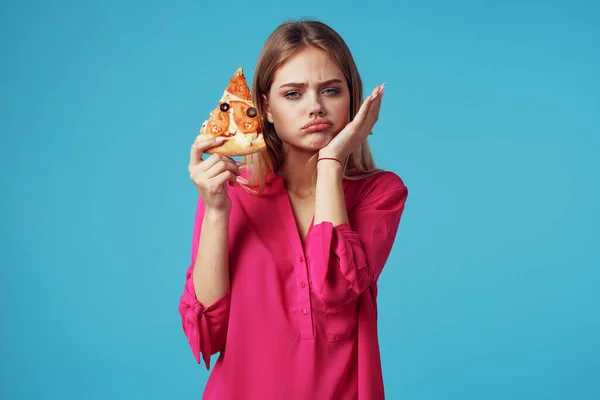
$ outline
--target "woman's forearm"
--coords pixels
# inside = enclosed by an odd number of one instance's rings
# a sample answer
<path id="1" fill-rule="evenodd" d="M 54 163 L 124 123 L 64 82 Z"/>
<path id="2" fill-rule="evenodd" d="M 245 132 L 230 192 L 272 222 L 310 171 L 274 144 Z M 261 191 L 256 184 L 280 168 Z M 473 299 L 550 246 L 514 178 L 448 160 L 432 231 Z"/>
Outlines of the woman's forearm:
<path id="1" fill-rule="evenodd" d="M 332 160 L 322 160 L 317 163 L 317 176 L 315 206 L 315 215 L 314 226 L 324 221 L 330 222 L 335 226 L 348 222 L 348 218 L 345 201 L 342 179 L 342 167 L 339 162 Z"/>
<path id="2" fill-rule="evenodd" d="M 203 219 L 196 259 L 193 272 L 193 280 L 196 297 L 203 307 L 207 307 L 223 296 L 227 292 L 230 283 L 229 276 L 228 241 L 229 219 L 230 211 L 216 211 L 206 210 Z"/>

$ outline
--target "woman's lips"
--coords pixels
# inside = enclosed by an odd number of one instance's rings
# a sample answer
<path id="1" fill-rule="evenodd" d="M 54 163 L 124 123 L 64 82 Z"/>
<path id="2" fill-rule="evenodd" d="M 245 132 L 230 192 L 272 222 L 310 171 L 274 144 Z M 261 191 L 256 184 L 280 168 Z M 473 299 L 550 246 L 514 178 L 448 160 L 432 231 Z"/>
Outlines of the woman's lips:
<path id="1" fill-rule="evenodd" d="M 304 128 L 305 131 L 310 132 L 314 132 L 326 130 L 332 126 L 332 124 L 326 123 L 317 123 Z"/>

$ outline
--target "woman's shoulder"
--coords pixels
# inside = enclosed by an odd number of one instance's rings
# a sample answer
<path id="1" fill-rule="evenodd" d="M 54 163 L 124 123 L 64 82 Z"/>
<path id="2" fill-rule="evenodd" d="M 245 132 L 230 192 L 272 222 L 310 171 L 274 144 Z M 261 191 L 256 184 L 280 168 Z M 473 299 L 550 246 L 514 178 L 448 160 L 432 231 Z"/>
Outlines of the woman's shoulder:
<path id="1" fill-rule="evenodd" d="M 399 190 L 407 190 L 404 180 L 395 172 L 387 170 L 379 170 L 372 173 L 361 176 L 359 175 L 355 175 L 346 180 L 346 184 L 358 188 L 360 192 L 368 192 L 372 194 L 383 194 L 387 192 Z"/>
<path id="2" fill-rule="evenodd" d="M 345 180 L 345 192 L 348 210 L 355 210 L 359 208 L 383 208 L 381 209 L 395 208 L 406 200 L 408 194 L 408 190 L 403 180 L 397 173 L 386 170 L 379 170 L 356 180 L 356 177 Z"/>

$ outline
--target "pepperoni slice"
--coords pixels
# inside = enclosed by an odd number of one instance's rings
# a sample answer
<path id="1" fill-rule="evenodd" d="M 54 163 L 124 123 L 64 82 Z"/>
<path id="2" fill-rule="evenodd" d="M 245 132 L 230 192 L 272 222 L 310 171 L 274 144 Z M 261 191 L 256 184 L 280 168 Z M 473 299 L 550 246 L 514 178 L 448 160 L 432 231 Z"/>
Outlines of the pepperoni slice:
<path id="1" fill-rule="evenodd" d="M 251 94 L 249 89 L 244 75 L 240 74 L 240 75 L 236 74 L 231 78 L 228 86 L 227 91 L 240 98 L 246 100 L 251 100 Z"/>
<path id="2" fill-rule="evenodd" d="M 255 118 L 248 117 L 247 113 L 247 109 L 252 107 L 246 103 L 232 100 L 230 101 L 230 105 L 233 110 L 233 117 L 236 124 L 239 130 L 243 133 L 252 133 L 257 132 L 259 124 L 258 118 L 254 117 Z"/>
<path id="3" fill-rule="evenodd" d="M 207 122 L 206 133 L 214 137 L 222 136 L 226 136 L 226 133 L 229 127 L 230 120 L 228 112 L 222 112 L 217 107 L 211 114 Z"/>

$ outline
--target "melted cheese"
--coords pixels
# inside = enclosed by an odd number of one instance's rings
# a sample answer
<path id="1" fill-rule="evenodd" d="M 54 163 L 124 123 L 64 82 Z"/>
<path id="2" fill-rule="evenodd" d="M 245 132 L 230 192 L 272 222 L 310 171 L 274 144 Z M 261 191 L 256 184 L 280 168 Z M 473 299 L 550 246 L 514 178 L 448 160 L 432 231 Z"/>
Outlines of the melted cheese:
<path id="1" fill-rule="evenodd" d="M 233 112 L 228 112 L 230 121 L 228 129 L 226 132 L 228 141 L 232 140 L 236 142 L 241 146 L 246 147 L 250 147 L 252 141 L 256 140 L 259 136 L 258 132 L 254 132 L 245 134 L 240 131 L 237 126 L 233 117 Z M 251 102 L 238 97 L 234 95 L 227 91 L 225 91 L 220 101 L 221 103 L 233 101 L 237 101 L 245 103 L 249 105 L 249 106 L 253 106 Z M 209 120 L 203 122 L 199 133 L 208 134 L 205 130 L 206 125 Z"/>
<path id="2" fill-rule="evenodd" d="M 229 137 L 244 146 L 248 147 L 251 141 L 257 138 L 257 132 L 245 134 L 240 131 L 234 120 L 233 116 L 233 112 L 228 112 L 230 121 L 229 126 L 227 132 L 228 135 L 234 135 Z M 242 102 L 248 105 L 254 107 L 250 101 L 242 99 L 227 91 L 225 91 L 220 101 L 221 103 L 225 102 L 229 104 L 231 100 Z"/>

